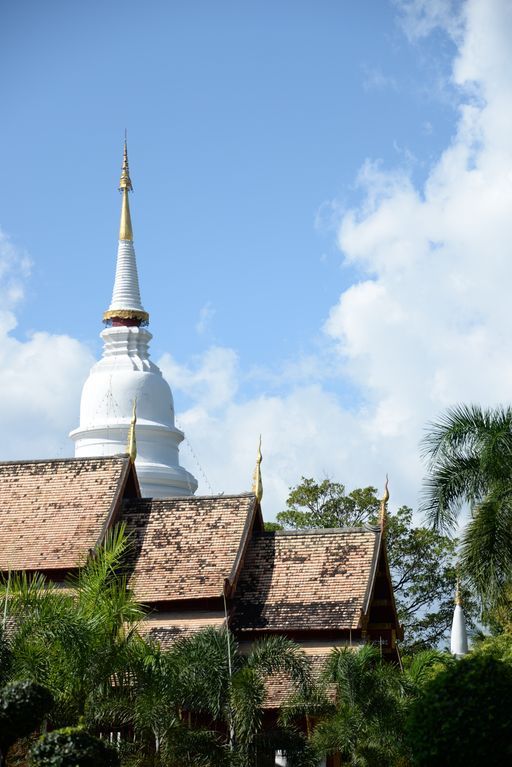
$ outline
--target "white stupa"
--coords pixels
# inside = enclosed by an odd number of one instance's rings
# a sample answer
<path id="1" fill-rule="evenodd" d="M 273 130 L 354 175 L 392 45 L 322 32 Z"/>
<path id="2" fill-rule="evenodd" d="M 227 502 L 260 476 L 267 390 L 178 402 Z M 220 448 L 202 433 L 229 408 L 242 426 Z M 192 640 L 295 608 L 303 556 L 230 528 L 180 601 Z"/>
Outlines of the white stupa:
<path id="1" fill-rule="evenodd" d="M 452 623 L 450 649 L 452 654 L 457 657 L 462 657 L 468 653 L 468 642 L 465 618 L 460 591 L 459 582 L 457 581 L 455 605 Z"/>
<path id="2" fill-rule="evenodd" d="M 79 427 L 70 433 L 70 437 L 75 441 L 75 457 L 102 456 L 125 453 L 130 425 L 135 402 L 137 419 L 136 433 L 137 447 L 136 468 L 143 497 L 163 497 L 193 494 L 197 488 L 197 480 L 179 464 L 179 445 L 185 436 L 175 425 L 172 393 L 160 370 L 149 358 L 148 345 L 153 335 L 145 328 L 150 318 L 141 303 L 129 205 L 128 194 L 132 189 L 125 140 L 123 165 L 119 189 L 122 193 L 122 206 L 115 280 L 111 304 L 103 319 L 107 326 L 101 334 L 104 342 L 103 357 L 91 370 L 82 392 Z"/>

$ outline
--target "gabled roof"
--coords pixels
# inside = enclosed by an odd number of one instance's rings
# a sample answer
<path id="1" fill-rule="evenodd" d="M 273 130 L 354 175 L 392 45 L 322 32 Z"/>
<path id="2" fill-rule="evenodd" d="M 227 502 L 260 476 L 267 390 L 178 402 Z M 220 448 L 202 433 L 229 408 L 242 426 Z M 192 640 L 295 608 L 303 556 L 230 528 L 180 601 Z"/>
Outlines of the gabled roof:
<path id="1" fill-rule="evenodd" d="M 75 568 L 101 540 L 118 507 L 132 467 L 128 456 L 25 461 L 0 463 L 0 571 L 15 570 L 55 570 Z"/>
<path id="2" fill-rule="evenodd" d="M 255 533 L 248 547 L 243 569 L 238 584 L 235 602 L 234 626 L 239 631 L 286 631 L 347 630 L 361 628 L 361 615 L 368 610 L 368 600 L 374 577 L 380 542 L 380 531 L 375 528 L 346 528 L 342 529 L 299 532 Z"/>
<path id="3" fill-rule="evenodd" d="M 230 588 L 236 581 L 242 557 L 256 516 L 257 504 L 254 494 L 202 497 L 192 496 L 163 499 L 140 499 L 123 503 L 122 517 L 134 537 L 135 545 L 132 553 L 133 569 L 130 584 L 139 600 L 145 603 L 217 598 L 222 598 L 226 578 Z"/>

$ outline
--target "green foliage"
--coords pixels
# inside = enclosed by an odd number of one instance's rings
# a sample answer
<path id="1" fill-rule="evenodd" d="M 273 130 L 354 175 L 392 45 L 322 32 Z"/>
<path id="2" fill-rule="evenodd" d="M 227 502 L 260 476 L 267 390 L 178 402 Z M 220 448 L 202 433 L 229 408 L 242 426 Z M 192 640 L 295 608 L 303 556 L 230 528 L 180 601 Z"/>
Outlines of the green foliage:
<path id="1" fill-rule="evenodd" d="M 457 541 L 435 530 L 422 526 L 413 526 L 413 511 L 407 507 L 402 507 L 388 517 L 387 534 L 387 550 L 399 618 L 404 627 L 405 641 L 403 649 L 407 652 L 438 646 L 448 636 L 453 615 L 453 599 L 456 583 L 456 570 L 454 564 L 456 553 Z M 468 627 L 474 625 L 477 607 L 468 590 L 463 589 L 466 620 Z"/>
<path id="2" fill-rule="evenodd" d="M 473 651 L 474 653 L 489 656 L 506 663 L 512 668 L 512 634 L 507 631 L 496 636 L 489 636 L 476 643 Z"/>
<path id="3" fill-rule="evenodd" d="M 78 728 L 66 728 L 43 735 L 32 748 L 30 756 L 31 764 L 35 767 L 119 767 L 120 761 L 117 751 L 103 741 Z"/>
<path id="4" fill-rule="evenodd" d="M 437 531 L 421 526 L 414 526 L 412 509 L 404 506 L 388 516 L 387 537 L 387 549 L 399 619 L 404 627 L 406 651 L 418 650 L 436 646 L 447 637 L 451 625 L 456 577 L 454 563 L 457 541 Z M 326 479 L 319 483 L 310 478 L 303 478 L 300 484 L 291 489 L 286 510 L 277 515 L 279 522 L 292 529 L 325 528 L 345 526 L 358 526 L 366 523 L 375 524 L 380 503 L 373 486 L 354 490 L 347 494 L 344 485 Z M 471 601 L 469 594 L 465 594 L 465 609 L 468 625 L 472 624 L 477 606 Z"/>
<path id="5" fill-rule="evenodd" d="M 365 767 L 393 765 L 406 753 L 403 737 L 404 711 L 399 671 L 396 667 L 381 660 L 379 650 L 367 644 L 356 651 L 351 648 L 336 649 L 329 656 L 323 676 L 324 684 L 334 686 L 336 693 L 336 700 L 333 712 L 322 719 L 313 733 L 312 741 L 318 753 L 333 754 L 339 753 L 343 764 Z"/>
<path id="6" fill-rule="evenodd" d="M 39 727 L 53 705 L 53 698 L 49 690 L 31 681 L 18 681 L 6 685 L 0 692 L 0 750 L 4 755 L 11 745 L 19 739 L 27 736 Z"/>
<path id="7" fill-rule="evenodd" d="M 298 646 L 283 637 L 274 637 L 255 643 L 248 654 L 241 653 L 233 635 L 225 630 L 210 628 L 176 641 L 169 650 L 162 650 L 158 645 L 139 640 L 139 644 L 132 644 L 133 653 L 130 668 L 130 685 L 120 691 L 115 688 L 106 694 L 96 709 L 97 722 L 113 722 L 134 731 L 134 746 L 131 757 L 135 764 L 150 764 L 155 767 L 171 764 L 175 766 L 224 765 L 228 760 L 242 767 L 254 764 L 256 752 L 260 753 L 265 688 L 264 681 L 267 674 L 283 672 L 287 673 L 297 689 L 305 689 L 310 682 L 307 660 Z M 303 739 L 299 744 L 304 751 L 306 745 Z"/>
<path id="8" fill-rule="evenodd" d="M 438 767 L 441 763 L 453 767 L 476 767 L 490 762 L 496 767 L 505 767 L 512 763 L 512 666 L 485 654 L 476 654 L 452 664 L 426 684 L 418 698 L 412 705 L 407 724 L 407 734 L 416 767 Z"/>
<path id="9" fill-rule="evenodd" d="M 286 510 L 277 514 L 277 521 L 288 528 L 297 529 L 320 528 L 335 528 L 362 524 L 375 521 L 379 508 L 379 502 L 375 494 L 375 488 L 370 487 L 354 490 L 346 494 L 344 485 L 327 479 L 317 483 L 314 479 L 302 477 L 300 483 L 291 489 L 286 504 Z"/>
<path id="10" fill-rule="evenodd" d="M 475 405 L 460 405 L 447 411 L 438 422 L 431 425 L 423 445 L 428 467 L 428 475 L 425 481 L 423 507 L 432 525 L 437 529 L 453 530 L 464 505 L 469 505 L 471 517 L 465 528 L 462 539 L 461 568 L 480 597 L 485 608 L 499 604 L 507 587 L 512 582 L 512 538 L 510 531 L 512 522 L 512 408 L 483 409 Z"/>
<path id="11" fill-rule="evenodd" d="M 6 683 L 9 678 L 11 663 L 11 655 L 7 638 L 1 624 L 0 625 L 0 687 Z"/>
<path id="12" fill-rule="evenodd" d="M 283 525 L 279 523 L 275 522 L 265 522 L 264 524 L 264 528 L 266 532 L 271 532 L 280 531 L 284 529 Z"/>
<path id="13" fill-rule="evenodd" d="M 123 566 L 129 543 L 122 527 L 111 532 L 104 543 L 87 562 L 66 590 L 59 589 L 40 576 L 30 577 L 23 573 L 12 574 L 10 579 L 8 609 L 10 626 L 9 644 L 11 664 L 10 678 L 28 678 L 48 688 L 55 696 L 55 705 L 49 717 L 49 726 L 56 727 L 92 722 L 98 702 L 111 687 L 114 678 L 118 688 L 129 681 L 128 662 L 138 620 L 142 617 L 141 609 L 127 589 Z"/>

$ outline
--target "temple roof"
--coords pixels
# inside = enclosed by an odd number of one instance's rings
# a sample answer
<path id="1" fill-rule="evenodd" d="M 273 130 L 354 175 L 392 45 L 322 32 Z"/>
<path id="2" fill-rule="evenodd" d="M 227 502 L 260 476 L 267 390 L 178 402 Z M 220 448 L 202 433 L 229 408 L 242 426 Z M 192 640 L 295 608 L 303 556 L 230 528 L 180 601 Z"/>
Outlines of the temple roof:
<path id="1" fill-rule="evenodd" d="M 0 463 L 0 570 L 53 570 L 75 568 L 101 539 L 119 503 L 131 469 L 130 458 L 123 456 L 96 458 L 62 459 Z"/>
<path id="2" fill-rule="evenodd" d="M 346 528 L 342 529 L 301 532 L 277 532 L 255 533 L 249 544 L 243 569 L 237 588 L 234 625 L 238 631 L 255 631 L 347 630 L 361 628 L 361 615 L 367 611 L 367 603 L 375 571 L 380 540 L 380 530 L 369 528 Z"/>
<path id="3" fill-rule="evenodd" d="M 253 494 L 207 497 L 178 497 L 163 499 L 141 499 L 125 502 L 121 515 L 134 535 L 133 570 L 130 582 L 138 599 L 145 603 L 152 602 L 222 598 L 226 578 L 232 586 L 236 581 L 242 557 L 255 518 L 256 500 Z"/>

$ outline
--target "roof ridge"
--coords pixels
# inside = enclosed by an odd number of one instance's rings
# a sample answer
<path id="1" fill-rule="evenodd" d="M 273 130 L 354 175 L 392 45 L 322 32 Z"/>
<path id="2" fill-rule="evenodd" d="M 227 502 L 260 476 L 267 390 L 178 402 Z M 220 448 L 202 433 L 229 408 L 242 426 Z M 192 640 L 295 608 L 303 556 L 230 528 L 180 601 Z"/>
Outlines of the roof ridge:
<path id="1" fill-rule="evenodd" d="M 64 463 L 93 461 L 108 462 L 114 459 L 129 459 L 129 455 L 121 453 L 108 456 L 90 456 L 70 457 L 27 459 L 0 461 L 0 466 L 37 464 L 46 463 Z"/>
<path id="2" fill-rule="evenodd" d="M 375 533 L 380 533 L 380 527 L 369 525 L 362 525 L 360 526 L 347 526 L 336 528 L 314 528 L 299 530 L 286 530 L 264 531 L 255 533 L 255 535 L 272 535 L 283 536 L 314 535 L 337 534 L 347 532 L 362 532 L 366 533 L 370 532 Z"/>
<path id="3" fill-rule="evenodd" d="M 189 502 L 204 500 L 217 500 L 237 498 L 248 498 L 255 497 L 254 493 L 250 492 L 245 492 L 239 493 L 226 494 L 222 493 L 213 495 L 185 495 L 169 496 L 161 498 L 149 497 L 142 496 L 140 499 L 126 499 L 126 502 L 134 502 L 145 501 L 164 502 L 182 500 L 186 500 Z"/>

